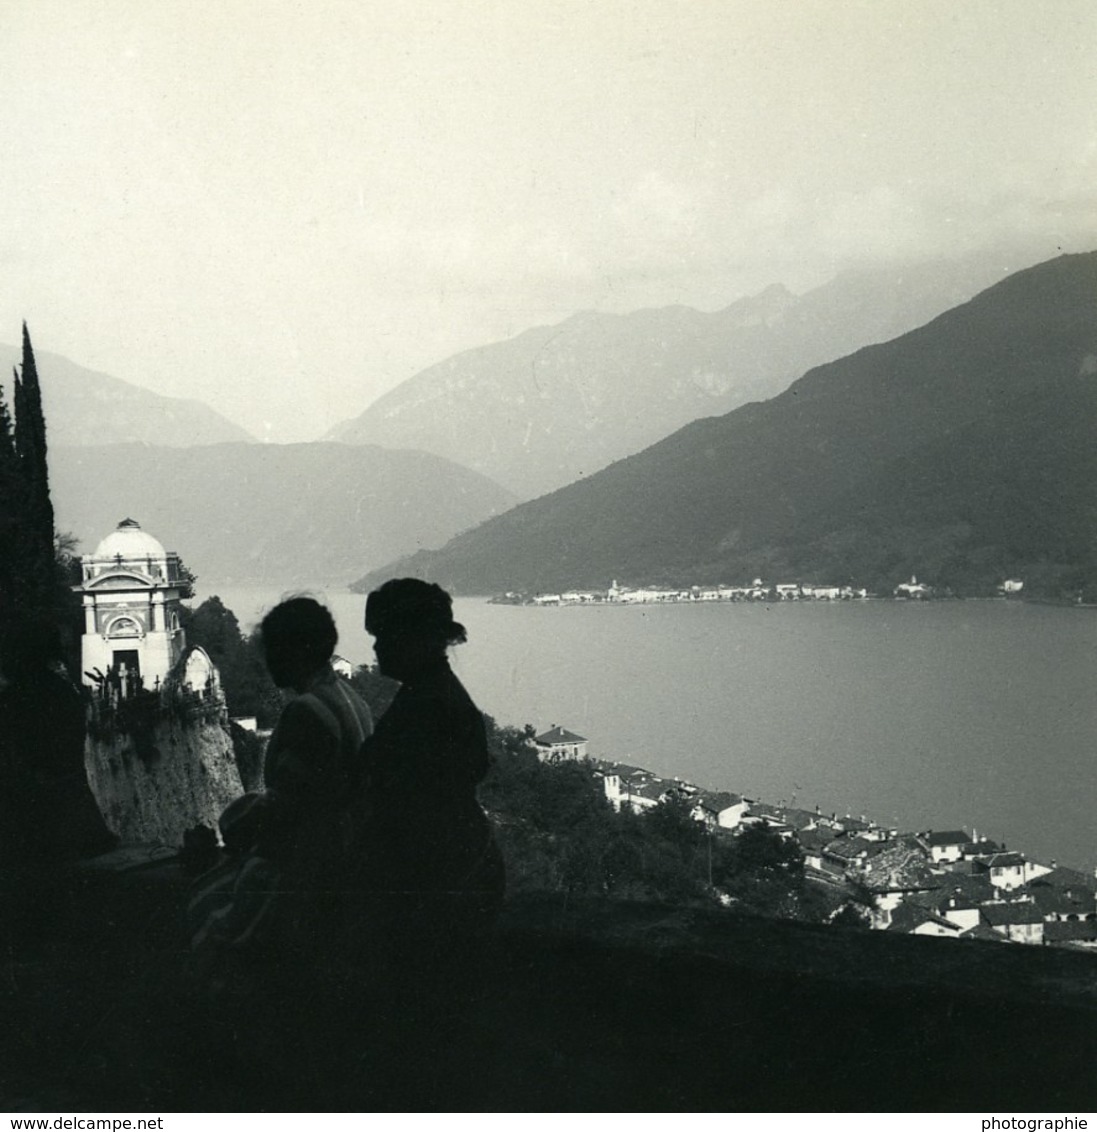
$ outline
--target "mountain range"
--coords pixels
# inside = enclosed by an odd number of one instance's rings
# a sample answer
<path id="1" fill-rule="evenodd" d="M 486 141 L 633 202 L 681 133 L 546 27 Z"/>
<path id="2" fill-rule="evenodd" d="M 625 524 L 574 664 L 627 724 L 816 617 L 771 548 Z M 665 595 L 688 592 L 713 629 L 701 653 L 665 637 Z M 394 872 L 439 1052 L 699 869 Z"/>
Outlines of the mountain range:
<path id="1" fill-rule="evenodd" d="M 1008 273 L 1011 257 L 1003 254 L 849 271 L 800 297 L 777 285 L 711 314 L 680 306 L 622 314 L 579 313 L 558 325 L 533 328 L 512 339 L 460 353 L 415 375 L 327 435 L 330 440 L 426 450 L 476 469 L 526 500 L 591 475 L 618 459 L 640 451 L 696 418 L 724 413 L 748 402 L 773 397 L 812 366 L 838 358 L 864 345 L 894 338 L 965 300 Z"/>
<path id="2" fill-rule="evenodd" d="M 423 552 L 366 576 L 354 588 L 368 587 L 395 573 L 415 573 L 467 594 L 607 585 L 610 580 L 674 584 L 750 580 L 850 581 L 883 589 L 916 572 L 921 579 L 964 592 L 980 592 L 1009 575 L 1020 574 L 1039 592 L 1072 590 L 1097 579 L 1097 253 L 1064 256 L 1016 273 L 916 330 L 813 369 L 777 397 L 688 425 L 644 451 L 458 536 L 439 551 Z"/>
<path id="3" fill-rule="evenodd" d="M 246 431 L 199 401 L 162 396 L 112 376 L 85 368 L 58 354 L 35 350 L 37 365 L 42 378 L 42 395 L 50 445 L 103 445 L 119 443 L 141 443 L 172 447 L 184 447 L 254 440 Z M 12 393 L 10 378 L 5 378 L 22 359 L 21 348 L 0 343 L 0 379 L 10 404 Z"/>
<path id="4" fill-rule="evenodd" d="M 86 554 L 124 518 L 131 517 L 186 561 L 189 568 L 208 582 L 303 586 L 343 583 L 359 571 L 421 548 L 440 546 L 453 535 L 511 507 L 515 497 L 477 473 L 430 454 L 319 442 L 299 445 L 220 444 L 188 449 L 129 444 L 98 447 L 50 447 L 51 491 L 59 530 L 74 533 Z"/>

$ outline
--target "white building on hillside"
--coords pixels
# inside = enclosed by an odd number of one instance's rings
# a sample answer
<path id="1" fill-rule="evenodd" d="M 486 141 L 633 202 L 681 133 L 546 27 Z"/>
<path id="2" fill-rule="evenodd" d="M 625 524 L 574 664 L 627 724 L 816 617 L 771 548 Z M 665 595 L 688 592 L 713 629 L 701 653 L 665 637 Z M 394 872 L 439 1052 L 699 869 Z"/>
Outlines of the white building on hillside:
<path id="1" fill-rule="evenodd" d="M 163 682 L 185 653 L 185 635 L 180 622 L 181 598 L 189 596 L 190 580 L 183 570 L 177 553 L 166 551 L 161 543 L 132 519 L 126 519 L 100 542 L 93 554 L 82 556 L 82 582 L 73 588 L 82 594 L 84 617 L 82 645 L 82 668 L 85 684 L 97 682 L 86 674 L 97 669 L 104 674 L 113 668 L 128 688 L 138 677 L 147 689 Z"/>
<path id="2" fill-rule="evenodd" d="M 912 575 L 909 583 L 901 583 L 895 587 L 893 596 L 917 599 L 923 599 L 932 595 L 932 587 L 917 581 L 916 576 Z"/>
<path id="3" fill-rule="evenodd" d="M 535 738 L 539 758 L 543 761 L 580 760 L 588 757 L 588 740 L 583 737 L 555 724 L 549 730 Z"/>

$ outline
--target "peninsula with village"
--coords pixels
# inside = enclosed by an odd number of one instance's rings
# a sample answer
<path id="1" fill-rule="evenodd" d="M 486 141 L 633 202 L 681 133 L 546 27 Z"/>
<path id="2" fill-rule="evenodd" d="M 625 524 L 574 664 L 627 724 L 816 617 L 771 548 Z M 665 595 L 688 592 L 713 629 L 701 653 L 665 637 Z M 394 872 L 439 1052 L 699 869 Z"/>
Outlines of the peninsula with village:
<path id="1" fill-rule="evenodd" d="M 727 602 L 818 601 L 868 600 L 884 597 L 900 600 L 925 600 L 956 596 L 949 590 L 929 585 L 912 574 L 909 581 L 900 583 L 888 594 L 883 595 L 854 584 L 812 583 L 796 581 L 771 583 L 755 577 L 749 584 L 732 585 L 646 586 L 622 586 L 615 579 L 607 589 L 569 589 L 552 592 L 529 593 L 510 591 L 492 598 L 492 603 L 537 606 L 685 604 Z M 1008 577 L 997 586 L 997 596 L 1016 598 L 1024 591 L 1024 580 Z"/>

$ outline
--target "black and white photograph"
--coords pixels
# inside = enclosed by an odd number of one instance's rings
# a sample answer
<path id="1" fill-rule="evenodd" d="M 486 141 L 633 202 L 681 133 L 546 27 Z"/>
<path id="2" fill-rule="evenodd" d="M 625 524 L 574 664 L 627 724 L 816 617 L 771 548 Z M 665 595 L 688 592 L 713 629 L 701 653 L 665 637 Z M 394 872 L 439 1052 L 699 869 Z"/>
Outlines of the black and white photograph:
<path id="1" fill-rule="evenodd" d="M 0 1109 L 28 1129 L 35 1114 L 134 1113 L 133 1128 L 169 1129 L 167 1114 L 722 1113 L 971 1114 L 961 1128 L 1084 1129 L 1097 1094 L 1097 9 L 1081 0 L 0 0 Z"/>

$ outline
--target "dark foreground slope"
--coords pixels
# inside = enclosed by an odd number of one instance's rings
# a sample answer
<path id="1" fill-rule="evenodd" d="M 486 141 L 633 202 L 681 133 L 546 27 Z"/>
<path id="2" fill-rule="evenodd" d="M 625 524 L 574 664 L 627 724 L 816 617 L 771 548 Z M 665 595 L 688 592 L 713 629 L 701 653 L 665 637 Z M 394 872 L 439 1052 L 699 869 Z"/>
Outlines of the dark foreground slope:
<path id="1" fill-rule="evenodd" d="M 8 964 L 0 1029 L 0 1108 L 183 1111 L 291 1109 L 495 1111 L 952 1110 L 1092 1110 L 1097 1097 L 1092 1068 L 1097 1050 L 1097 957 L 1016 945 L 924 939 L 650 906 L 531 897 L 509 907 L 483 983 L 454 1040 L 421 1065 L 413 1042 L 399 1053 L 405 1092 L 398 1092 L 378 1073 L 352 1069 L 321 1096 L 298 1097 L 305 1031 L 286 1046 L 241 1032 L 234 1036 L 243 1065 L 265 1071 L 266 1086 L 234 1071 L 179 989 L 180 956 L 175 926 L 182 879 L 173 865 L 82 882 L 68 926 L 37 958 Z M 341 1052 L 365 1047 L 385 1020 L 365 1015 L 327 1039 Z"/>
<path id="2" fill-rule="evenodd" d="M 285 445 L 224 444 L 195 449 L 171 449 L 136 445 L 50 449 L 51 488 L 59 529 L 72 531 L 86 554 L 126 516 L 133 517 L 171 549 L 178 551 L 200 579 L 305 586 L 347 581 L 366 559 L 376 565 L 423 547 L 438 547 L 455 534 L 509 508 L 514 497 L 479 474 L 427 453 L 325 443 Z"/>
<path id="3" fill-rule="evenodd" d="M 1049 592 L 1079 588 L 1097 574 L 1097 252 L 1060 258 L 1018 273 L 912 333 L 813 370 L 775 399 L 690 425 L 660 443 L 588 479 L 518 508 L 455 539 L 439 552 L 419 555 L 386 570 L 422 574 L 465 593 L 550 589 L 570 585 L 605 586 L 614 576 L 625 582 L 731 582 L 756 576 L 890 586 L 915 571 L 923 580 L 976 593 L 1015 573 Z"/>

